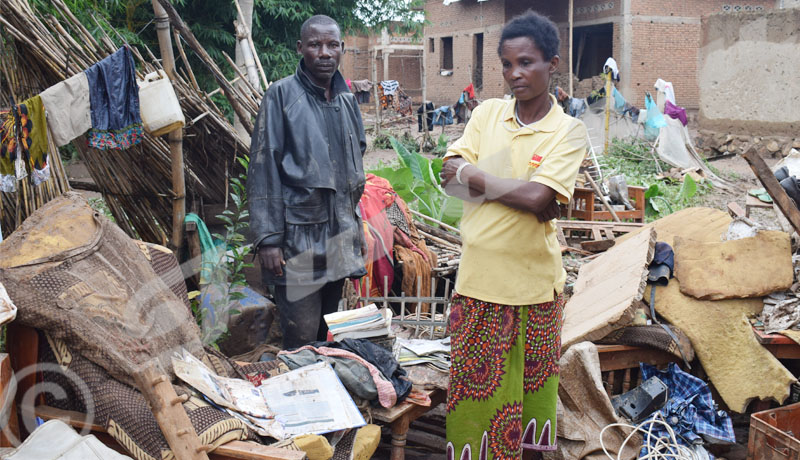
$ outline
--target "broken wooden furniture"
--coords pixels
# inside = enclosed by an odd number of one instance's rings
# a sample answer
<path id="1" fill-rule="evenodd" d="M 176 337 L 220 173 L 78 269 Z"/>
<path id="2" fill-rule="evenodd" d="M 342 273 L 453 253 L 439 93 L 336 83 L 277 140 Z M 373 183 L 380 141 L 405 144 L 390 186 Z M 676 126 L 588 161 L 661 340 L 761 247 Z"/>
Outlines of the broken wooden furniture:
<path id="1" fill-rule="evenodd" d="M 622 345 L 610 345 L 596 344 L 600 364 L 600 368 L 603 381 L 609 396 L 619 395 L 636 387 L 640 383 L 641 377 L 639 363 L 645 363 L 661 368 L 672 362 L 682 365 L 683 363 L 680 357 L 659 349 Z"/>
<path id="2" fill-rule="evenodd" d="M 764 202 L 755 197 L 748 194 L 746 197 L 745 208 L 745 217 L 750 217 L 750 213 L 752 209 L 756 208 L 765 209 L 772 209 L 774 204 Z"/>
<path id="3" fill-rule="evenodd" d="M 569 205 L 570 207 L 570 216 L 573 218 L 586 221 L 611 221 L 613 218 L 610 212 L 602 208 L 592 188 L 575 187 L 572 200 Z M 642 187 L 628 186 L 629 197 L 635 208 L 634 210 L 623 210 L 615 211 L 618 217 L 623 221 L 631 221 L 640 223 L 644 222 L 645 210 L 645 189 Z"/>
<path id="4" fill-rule="evenodd" d="M 105 428 L 86 419 L 86 415 L 78 412 L 60 410 L 43 404 L 43 393 L 36 394 L 32 404 L 24 396 L 34 394 L 28 391 L 35 391 L 37 371 L 29 371 L 37 366 L 38 354 L 38 335 L 35 329 L 12 323 L 8 326 L 7 344 L 11 368 L 20 375 L 26 376 L 17 382 L 16 400 L 19 410 L 19 416 L 23 421 L 36 416 L 46 420 L 57 418 L 79 430 L 90 430 L 102 441 L 110 447 L 124 453 L 123 448 L 107 433 Z M 215 448 L 206 454 L 204 446 L 199 446 L 203 456 L 212 460 L 302 460 L 306 458 L 305 452 L 272 447 L 248 441 L 232 441 Z M 15 425 L 17 431 L 4 432 L 6 438 L 17 439 L 26 435 L 24 423 L 13 424 L 18 419 L 14 418 L 9 423 L 9 430 L 13 430 Z M 155 378 L 147 380 L 146 375 L 144 379 L 151 382 L 158 380 L 152 391 L 168 391 L 172 389 L 168 382 Z M 6 388 L 4 370 L 8 364 L 0 361 L 0 394 L 5 394 Z M 174 434 L 179 437 L 186 437 L 175 428 Z M 200 454 L 195 446 L 194 455 Z M 170 400 L 180 399 L 177 395 Z M 23 374 L 22 369 L 28 369 Z M 170 388 L 166 389 L 167 384 Z"/>
<path id="5" fill-rule="evenodd" d="M 645 224 L 628 222 L 592 221 L 556 220 L 558 228 L 562 234 L 563 232 L 565 242 L 572 247 L 579 247 L 584 250 L 594 252 L 600 249 L 605 245 L 607 249 L 614 245 L 616 238 L 622 235 L 632 232 L 640 228 Z"/>
<path id="6" fill-rule="evenodd" d="M 800 359 L 800 344 L 786 336 L 779 334 L 767 334 L 760 330 L 752 328 L 756 338 L 760 344 L 774 355 L 777 359 Z"/>
<path id="7" fill-rule="evenodd" d="M 405 446 L 410 425 L 413 421 L 422 416 L 445 401 L 447 393 L 444 390 L 438 389 L 424 391 L 431 400 L 430 406 L 422 406 L 406 401 L 402 402 L 391 408 L 379 408 L 373 411 L 373 416 L 375 420 L 388 424 L 390 427 L 392 435 L 392 442 L 391 460 L 404 460 L 405 456 Z"/>

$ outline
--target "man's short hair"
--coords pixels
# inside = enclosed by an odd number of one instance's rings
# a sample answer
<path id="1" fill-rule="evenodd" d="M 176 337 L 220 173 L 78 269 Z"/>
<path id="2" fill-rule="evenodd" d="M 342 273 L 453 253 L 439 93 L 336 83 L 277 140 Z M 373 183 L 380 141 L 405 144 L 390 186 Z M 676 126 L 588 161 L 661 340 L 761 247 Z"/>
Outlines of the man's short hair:
<path id="1" fill-rule="evenodd" d="M 307 35 L 309 31 L 310 27 L 320 25 L 332 25 L 336 26 L 341 35 L 341 30 L 338 24 L 335 20 L 330 17 L 326 15 L 314 15 L 306 20 L 301 26 L 300 35 L 302 41 Z"/>

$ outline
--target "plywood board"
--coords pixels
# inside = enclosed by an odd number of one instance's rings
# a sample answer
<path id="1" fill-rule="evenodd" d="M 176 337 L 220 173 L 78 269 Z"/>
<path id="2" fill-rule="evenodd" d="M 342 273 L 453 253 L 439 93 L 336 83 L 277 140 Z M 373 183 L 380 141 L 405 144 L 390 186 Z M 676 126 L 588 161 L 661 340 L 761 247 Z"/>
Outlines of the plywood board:
<path id="1" fill-rule="evenodd" d="M 738 298 L 761 297 L 777 291 L 784 291 L 790 288 L 793 282 L 793 271 L 790 235 L 779 231 L 759 231 L 756 236 L 737 240 L 721 242 L 696 242 L 679 236 L 675 238 L 675 277 L 680 280 L 681 292 L 699 299 L 716 300 Z"/>
<path id="2" fill-rule="evenodd" d="M 656 238 L 656 232 L 651 228 L 629 239 L 623 243 L 619 243 L 596 259 L 581 267 L 575 286 L 575 292 L 565 306 L 565 318 L 562 333 L 562 343 L 564 348 L 583 340 L 598 340 L 610 332 L 631 323 L 636 306 L 641 299 L 646 285 L 647 268 L 653 257 Z"/>
<path id="3" fill-rule="evenodd" d="M 726 233 L 732 218 L 725 212 L 717 209 L 697 207 L 682 210 L 655 221 L 640 229 L 617 238 L 617 244 L 630 238 L 647 228 L 655 228 L 658 235 L 658 241 L 673 245 L 675 235 L 696 241 L 705 242 L 715 242 L 722 241 L 722 236 Z"/>
<path id="4" fill-rule="evenodd" d="M 746 317 L 760 312 L 763 307 L 762 299 L 700 300 L 683 294 L 678 280 L 672 279 L 667 287 L 657 287 L 655 310 L 670 323 L 683 331 L 690 339 L 704 370 L 726 404 L 731 410 L 741 413 L 745 411 L 748 403 L 754 399 L 773 399 L 782 403 L 789 394 L 789 386 L 796 379 L 773 355 L 758 342 Z M 649 287 L 644 298 L 649 301 Z"/>

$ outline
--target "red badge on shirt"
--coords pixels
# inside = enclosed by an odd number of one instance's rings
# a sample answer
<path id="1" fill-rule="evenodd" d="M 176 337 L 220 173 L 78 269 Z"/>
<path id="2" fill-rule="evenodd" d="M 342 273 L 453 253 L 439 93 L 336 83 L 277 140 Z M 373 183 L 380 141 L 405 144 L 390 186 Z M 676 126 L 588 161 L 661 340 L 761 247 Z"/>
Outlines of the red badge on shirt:
<path id="1" fill-rule="evenodd" d="M 534 168 L 538 168 L 541 164 L 543 159 L 540 155 L 534 154 L 531 159 L 529 163 L 530 166 Z"/>

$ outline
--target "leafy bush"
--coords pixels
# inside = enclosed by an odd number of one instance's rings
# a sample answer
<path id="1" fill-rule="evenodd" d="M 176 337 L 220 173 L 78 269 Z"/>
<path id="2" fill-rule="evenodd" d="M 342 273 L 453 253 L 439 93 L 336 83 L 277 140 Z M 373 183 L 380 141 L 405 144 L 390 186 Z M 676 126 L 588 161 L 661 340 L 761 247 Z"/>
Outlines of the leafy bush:
<path id="1" fill-rule="evenodd" d="M 626 178 L 628 185 L 645 187 L 646 209 L 646 218 L 649 222 L 687 207 L 696 205 L 698 198 L 714 188 L 709 180 L 698 183 L 689 175 L 684 176 L 683 182 L 667 178 L 659 178 L 658 166 L 663 171 L 668 171 L 673 167 L 659 159 L 653 157 L 651 144 L 640 140 L 629 140 L 613 139 L 608 155 L 599 155 L 598 160 L 606 176 L 619 174 L 623 174 Z"/>
<path id="2" fill-rule="evenodd" d="M 448 196 L 440 186 L 439 174 L 442 168 L 443 160 L 439 158 L 429 159 L 414 151 L 409 150 L 406 145 L 393 136 L 388 139 L 399 158 L 400 166 L 395 168 L 389 167 L 376 168 L 368 172 L 388 180 L 401 198 L 413 209 L 423 214 L 453 226 L 457 226 L 462 214 L 462 204 L 460 199 Z"/>

